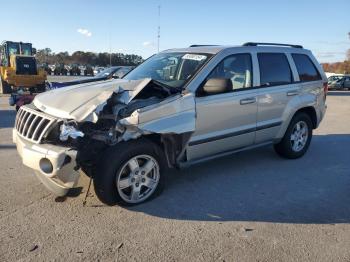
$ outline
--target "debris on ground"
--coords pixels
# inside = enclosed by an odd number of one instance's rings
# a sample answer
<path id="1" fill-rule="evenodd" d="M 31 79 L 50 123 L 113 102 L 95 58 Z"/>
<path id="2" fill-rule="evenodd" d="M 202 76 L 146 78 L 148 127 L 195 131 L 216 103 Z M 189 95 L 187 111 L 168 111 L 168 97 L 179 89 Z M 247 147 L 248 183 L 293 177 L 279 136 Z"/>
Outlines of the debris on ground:
<path id="1" fill-rule="evenodd" d="M 117 250 L 118 250 L 123 247 L 123 243 L 121 243 L 117 246 Z"/>
<path id="2" fill-rule="evenodd" d="M 38 249 L 38 245 L 33 245 L 29 251 L 29 252 L 36 251 L 34 250 Z"/>

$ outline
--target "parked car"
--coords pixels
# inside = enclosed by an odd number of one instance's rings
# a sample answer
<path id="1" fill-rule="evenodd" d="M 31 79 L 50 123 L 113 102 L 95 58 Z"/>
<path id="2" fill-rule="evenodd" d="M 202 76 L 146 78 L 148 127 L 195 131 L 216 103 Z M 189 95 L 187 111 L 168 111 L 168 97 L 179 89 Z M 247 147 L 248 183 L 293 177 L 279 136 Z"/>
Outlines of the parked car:
<path id="1" fill-rule="evenodd" d="M 25 92 L 21 89 L 16 92 L 12 93 L 11 94 L 9 98 L 9 105 L 11 106 L 15 106 L 16 111 L 18 111 L 20 107 L 26 104 L 28 104 L 32 102 L 35 96 L 35 94 L 31 92 Z"/>
<path id="2" fill-rule="evenodd" d="M 338 76 L 331 78 L 333 79 L 328 78 L 328 85 L 330 90 L 350 90 L 350 76 L 348 75 L 344 75 L 342 76 Z"/>
<path id="3" fill-rule="evenodd" d="M 44 63 L 40 65 L 40 68 L 42 68 L 46 71 L 47 75 L 51 75 L 52 74 L 52 70 L 47 63 Z"/>
<path id="4" fill-rule="evenodd" d="M 55 67 L 54 71 L 54 75 L 67 75 L 68 73 L 68 71 L 66 67 L 63 63 L 59 63 L 61 64 L 56 64 Z"/>
<path id="5" fill-rule="evenodd" d="M 84 70 L 84 76 L 94 76 L 94 73 L 93 68 L 89 65 L 87 65 Z"/>
<path id="6" fill-rule="evenodd" d="M 332 75 L 328 77 L 328 85 L 332 84 L 331 83 L 336 81 L 342 78 L 343 77 L 345 76 L 342 74 L 334 74 L 336 75 Z"/>
<path id="7" fill-rule="evenodd" d="M 94 70 L 94 75 L 96 75 L 105 70 L 105 68 L 103 67 L 95 67 Z"/>
<path id="8" fill-rule="evenodd" d="M 94 82 L 107 80 L 113 78 L 121 78 L 135 67 L 131 66 L 114 66 L 109 68 L 108 68 L 103 71 L 92 77 L 88 77 L 80 78 L 75 80 L 64 82 L 50 82 L 47 84 L 47 88 L 50 89 L 54 89 L 62 87 L 80 84 Z"/>
<path id="9" fill-rule="evenodd" d="M 187 166 L 241 151 L 271 144 L 279 155 L 291 159 L 302 157 L 309 148 L 313 131 L 318 126 L 325 114 L 326 108 L 327 79 L 320 65 L 310 51 L 296 45 L 248 43 L 241 46 L 193 46 L 182 49 L 170 49 L 154 55 L 121 79 L 85 84 L 49 91 L 36 96 L 32 104 L 21 107 L 16 118 L 13 139 L 24 164 L 33 169 L 45 186 L 57 195 L 63 195 L 76 184 L 80 168 L 92 179 L 97 197 L 107 205 L 121 204 L 132 205 L 141 203 L 154 197 L 166 182 L 167 168 Z"/>
<path id="10" fill-rule="evenodd" d="M 72 76 L 80 76 L 81 74 L 81 70 L 78 64 L 73 64 L 70 66 L 69 75 Z"/>

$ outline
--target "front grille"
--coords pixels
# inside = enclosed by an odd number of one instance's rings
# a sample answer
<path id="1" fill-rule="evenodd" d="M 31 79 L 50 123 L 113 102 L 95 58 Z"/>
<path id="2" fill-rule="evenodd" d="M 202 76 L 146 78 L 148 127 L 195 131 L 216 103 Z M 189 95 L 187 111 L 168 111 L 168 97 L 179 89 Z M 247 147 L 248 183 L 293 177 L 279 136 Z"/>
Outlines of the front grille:
<path id="1" fill-rule="evenodd" d="M 17 114 L 15 124 L 15 128 L 20 136 L 32 142 L 36 143 L 40 143 L 42 140 L 50 130 L 50 129 L 56 121 L 56 118 L 54 118 L 45 114 L 28 107 L 29 106 L 22 106 L 19 110 Z"/>

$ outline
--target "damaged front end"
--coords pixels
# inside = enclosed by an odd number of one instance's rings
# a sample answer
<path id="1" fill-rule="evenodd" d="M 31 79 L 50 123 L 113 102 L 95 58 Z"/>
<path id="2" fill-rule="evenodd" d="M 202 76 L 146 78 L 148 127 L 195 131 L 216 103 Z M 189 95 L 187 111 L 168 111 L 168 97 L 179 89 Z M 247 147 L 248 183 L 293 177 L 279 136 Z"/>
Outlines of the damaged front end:
<path id="1" fill-rule="evenodd" d="M 71 118 L 58 122 L 56 127 L 52 129 L 45 142 L 70 147 L 77 151 L 76 160 L 76 169 L 81 168 L 89 177 L 93 176 L 95 167 L 107 148 L 132 139 L 136 139 L 142 136 L 148 138 L 157 143 L 163 148 L 169 166 L 173 167 L 184 154 L 184 149 L 195 127 L 195 104 L 193 94 L 189 93 L 185 94 L 178 89 L 169 87 L 151 79 L 132 81 L 121 81 L 117 83 L 113 91 L 112 90 L 107 98 L 107 93 L 93 98 L 94 102 L 85 103 L 86 112 L 80 107 L 71 112 Z"/>

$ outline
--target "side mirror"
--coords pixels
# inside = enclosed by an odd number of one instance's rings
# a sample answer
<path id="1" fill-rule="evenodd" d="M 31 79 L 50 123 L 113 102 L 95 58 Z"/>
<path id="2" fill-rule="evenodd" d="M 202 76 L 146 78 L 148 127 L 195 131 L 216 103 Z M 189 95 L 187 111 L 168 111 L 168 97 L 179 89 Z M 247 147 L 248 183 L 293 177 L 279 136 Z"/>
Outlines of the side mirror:
<path id="1" fill-rule="evenodd" d="M 230 79 L 222 78 L 211 78 L 213 79 L 208 79 L 206 83 L 205 83 L 203 87 L 203 91 L 207 94 L 217 94 L 222 93 L 229 92 L 233 90 L 232 82 Z"/>
<path id="2" fill-rule="evenodd" d="M 121 78 L 117 75 L 113 75 L 112 78 L 117 79 Z"/>

